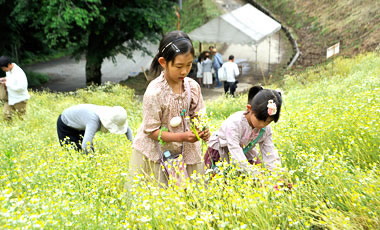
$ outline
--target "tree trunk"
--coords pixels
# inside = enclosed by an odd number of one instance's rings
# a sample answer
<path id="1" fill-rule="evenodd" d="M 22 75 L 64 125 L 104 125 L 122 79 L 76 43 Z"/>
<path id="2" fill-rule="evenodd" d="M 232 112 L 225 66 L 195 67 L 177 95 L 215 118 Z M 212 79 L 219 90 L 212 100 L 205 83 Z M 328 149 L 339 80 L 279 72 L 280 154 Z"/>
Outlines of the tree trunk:
<path id="1" fill-rule="evenodd" d="M 86 54 L 86 84 L 88 85 L 97 84 L 95 85 L 100 85 L 102 81 L 101 80 L 101 68 L 104 57 L 102 54 L 103 54 L 99 48 L 102 44 L 103 38 L 100 37 L 94 33 L 90 33 L 89 36 Z"/>
<path id="2" fill-rule="evenodd" d="M 104 60 L 93 60 L 93 58 L 87 56 L 86 54 L 86 84 L 89 85 L 94 85 L 92 84 L 100 85 L 101 83 L 101 71 L 102 61 Z"/>

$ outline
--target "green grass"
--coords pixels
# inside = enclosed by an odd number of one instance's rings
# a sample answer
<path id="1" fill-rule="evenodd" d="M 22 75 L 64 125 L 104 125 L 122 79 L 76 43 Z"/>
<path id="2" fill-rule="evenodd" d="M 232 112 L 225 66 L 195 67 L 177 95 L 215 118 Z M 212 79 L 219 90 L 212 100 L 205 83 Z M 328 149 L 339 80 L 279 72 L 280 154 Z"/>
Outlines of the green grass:
<path id="1" fill-rule="evenodd" d="M 259 181 L 254 182 L 252 176 L 238 177 L 234 168 L 226 176 L 218 175 L 208 185 L 188 183 L 185 190 L 174 186 L 164 190 L 138 179 L 130 193 L 122 190 L 127 177 L 131 145 L 123 135 L 104 134 L 98 133 L 94 139 L 96 152 L 92 157 L 64 151 L 60 148 L 56 132 L 56 119 L 64 109 L 74 104 L 89 103 L 104 105 L 120 105 L 127 109 L 129 124 L 135 134 L 142 121 L 142 104 L 135 98 L 133 90 L 119 85 L 108 85 L 81 90 L 71 93 L 30 92 L 32 96 L 28 103 L 26 117 L 9 124 L 0 118 L 0 229 L 26 228 L 69 229 L 118 229 L 122 228 L 141 229 L 289 229 L 379 229 L 380 225 L 379 131 L 380 103 L 380 53 L 369 53 L 350 59 L 339 58 L 332 62 L 295 74 L 287 75 L 281 87 L 284 92 L 284 104 L 279 122 L 273 125 L 273 140 L 281 156 L 285 172 L 279 174 L 293 183 L 292 192 L 282 187 L 278 192 L 272 188 L 278 182 L 278 176 L 264 173 Z M 207 103 L 213 132 L 232 112 L 245 109 L 246 94 L 236 98 L 221 98 Z"/>

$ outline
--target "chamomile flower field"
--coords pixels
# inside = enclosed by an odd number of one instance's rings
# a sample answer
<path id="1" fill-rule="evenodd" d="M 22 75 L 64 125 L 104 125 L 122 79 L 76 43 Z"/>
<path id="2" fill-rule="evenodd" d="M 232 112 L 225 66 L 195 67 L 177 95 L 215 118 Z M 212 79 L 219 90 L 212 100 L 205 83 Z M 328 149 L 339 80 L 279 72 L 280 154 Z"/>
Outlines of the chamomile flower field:
<path id="1" fill-rule="evenodd" d="M 85 155 L 61 149 L 56 132 L 56 120 L 64 109 L 74 104 L 87 103 L 112 106 L 121 105 L 127 110 L 129 123 L 135 134 L 142 120 L 142 106 L 131 89 L 112 84 L 84 89 L 69 93 L 31 92 L 31 98 L 28 103 L 27 114 L 24 120 L 15 119 L 11 125 L 0 118 L 0 229 L 44 228 L 49 229 L 255 229 L 380 229 L 380 172 L 379 168 L 380 132 L 380 53 L 367 53 L 350 59 L 338 58 L 332 62 L 311 68 L 299 73 L 285 76 L 281 86 L 273 85 L 268 88 L 281 88 L 284 94 L 283 105 L 279 122 L 272 125 L 274 143 L 281 156 L 284 170 L 270 174 L 264 169 L 257 166 L 262 173 L 257 177 L 239 172 L 237 168 L 222 165 L 228 172 L 218 174 L 210 180 L 209 176 L 196 178 L 197 182 L 189 182 L 180 188 L 170 184 L 166 190 L 139 177 L 135 179 L 130 190 L 123 190 L 128 176 L 128 165 L 131 152 L 131 144 L 124 135 L 97 133 L 94 139 L 95 154 Z M 245 109 L 247 94 L 232 99 L 222 97 L 206 103 L 211 131 L 215 131 L 224 119 L 234 112 Z M 291 182 L 293 187 L 282 186 L 284 180 Z"/>

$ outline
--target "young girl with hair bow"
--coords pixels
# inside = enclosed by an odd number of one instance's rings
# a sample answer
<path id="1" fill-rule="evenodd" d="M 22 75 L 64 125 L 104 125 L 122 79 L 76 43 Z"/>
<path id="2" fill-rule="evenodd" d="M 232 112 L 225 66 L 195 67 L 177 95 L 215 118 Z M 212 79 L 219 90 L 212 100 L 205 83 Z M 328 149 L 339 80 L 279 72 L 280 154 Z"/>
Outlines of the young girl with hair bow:
<path id="1" fill-rule="evenodd" d="M 280 158 L 274 146 L 272 139 L 272 131 L 269 125 L 272 121 L 277 122 L 280 115 L 282 101 L 281 94 L 274 90 L 264 89 L 260 86 L 254 86 L 249 90 L 248 99 L 247 110 L 234 113 L 225 120 L 218 131 L 213 133 L 208 142 L 208 149 L 204 156 L 205 164 L 210 168 L 214 168 L 217 161 L 224 160 L 237 163 L 241 168 L 245 169 L 249 168 L 253 164 L 257 164 L 261 163 L 258 152 L 254 146 L 258 143 L 260 147 L 264 165 L 271 171 L 281 166 Z"/>

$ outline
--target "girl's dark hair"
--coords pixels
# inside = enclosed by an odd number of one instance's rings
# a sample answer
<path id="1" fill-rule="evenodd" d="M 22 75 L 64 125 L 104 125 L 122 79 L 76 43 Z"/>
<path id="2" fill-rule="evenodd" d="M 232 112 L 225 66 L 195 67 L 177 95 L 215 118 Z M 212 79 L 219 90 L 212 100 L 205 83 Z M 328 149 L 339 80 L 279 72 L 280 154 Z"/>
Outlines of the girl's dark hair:
<path id="1" fill-rule="evenodd" d="M 12 64 L 12 61 L 9 57 L 5 56 L 1 56 L 0 59 L 0 67 L 8 67 L 9 64 Z"/>
<path id="2" fill-rule="evenodd" d="M 155 76 L 159 75 L 162 70 L 162 68 L 157 60 L 162 57 L 168 62 L 174 61 L 175 57 L 180 54 L 184 54 L 190 52 L 194 57 L 194 49 L 191 40 L 187 34 L 181 31 L 173 31 L 166 34 L 161 40 L 159 46 L 159 51 L 154 58 L 151 64 L 150 69 L 151 73 Z"/>
<path id="3" fill-rule="evenodd" d="M 266 121 L 268 117 L 270 117 L 276 122 L 278 121 L 280 114 L 282 102 L 281 94 L 277 91 L 268 89 L 264 89 L 260 86 L 255 86 L 251 88 L 250 89 L 248 95 L 248 102 L 251 106 L 253 112 L 257 119 L 262 121 Z M 277 113 L 271 116 L 268 113 L 268 109 L 267 105 L 269 100 L 273 100 L 273 101 L 276 105 L 277 109 Z"/>

